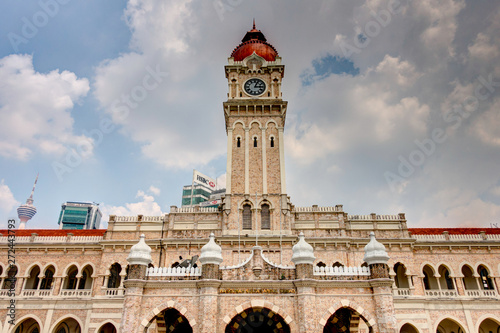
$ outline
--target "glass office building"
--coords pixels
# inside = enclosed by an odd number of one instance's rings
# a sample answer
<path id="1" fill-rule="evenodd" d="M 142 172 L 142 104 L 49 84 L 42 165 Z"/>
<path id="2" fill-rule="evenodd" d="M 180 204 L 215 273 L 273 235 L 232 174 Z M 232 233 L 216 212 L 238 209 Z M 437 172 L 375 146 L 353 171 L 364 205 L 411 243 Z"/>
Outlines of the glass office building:
<path id="1" fill-rule="evenodd" d="M 99 204 L 86 202 L 67 202 L 62 204 L 61 212 L 58 223 L 61 229 L 98 229 L 100 225 L 102 214 L 99 208 Z"/>

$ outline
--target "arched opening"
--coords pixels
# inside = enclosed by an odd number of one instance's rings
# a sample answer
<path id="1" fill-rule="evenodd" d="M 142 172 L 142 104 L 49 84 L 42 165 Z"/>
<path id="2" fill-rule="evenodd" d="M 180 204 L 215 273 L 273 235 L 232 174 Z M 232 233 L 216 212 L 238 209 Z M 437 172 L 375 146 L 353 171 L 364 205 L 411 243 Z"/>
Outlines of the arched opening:
<path id="1" fill-rule="evenodd" d="M 478 285 L 474 276 L 473 271 L 471 267 L 465 264 L 462 268 L 463 282 L 466 290 L 478 290 Z"/>
<path id="2" fill-rule="evenodd" d="M 68 318 L 63 321 L 57 325 L 53 333 L 82 333 L 81 328 L 79 324 L 75 319 L 71 318 Z"/>
<path id="3" fill-rule="evenodd" d="M 183 316 L 179 311 L 174 308 L 170 308 L 161 312 L 152 319 L 146 327 L 144 331 L 146 333 L 166 332 L 169 333 L 192 333 L 193 330 L 186 317 Z"/>
<path id="4" fill-rule="evenodd" d="M 274 141 L 274 137 L 271 137 L 270 140 L 270 147 L 273 148 L 274 148 L 275 144 Z"/>
<path id="5" fill-rule="evenodd" d="M 245 204 L 244 206 L 243 204 L 243 229 L 246 229 L 251 230 L 252 228 L 252 214 L 251 207 L 249 204 Z"/>
<path id="6" fill-rule="evenodd" d="M 455 289 L 453 281 L 451 277 L 450 276 L 449 271 L 444 265 L 440 265 L 438 269 L 438 273 L 440 276 L 439 280 L 440 288 L 443 290 L 453 290 Z"/>
<path id="7" fill-rule="evenodd" d="M 31 270 L 25 284 L 24 289 L 35 290 L 37 289 L 40 281 L 39 279 L 40 269 L 38 266 L 34 266 Z"/>
<path id="8" fill-rule="evenodd" d="M 332 266 L 333 268 L 337 267 L 340 268 L 345 266 L 338 261 L 336 261 Z"/>
<path id="9" fill-rule="evenodd" d="M 77 285 L 77 280 L 78 268 L 74 265 L 73 265 L 68 269 L 66 279 L 65 277 L 64 287 L 63 289 L 71 290 L 76 289 Z"/>
<path id="10" fill-rule="evenodd" d="M 110 323 L 107 323 L 101 327 L 97 332 L 98 333 L 117 333 L 117 330 L 114 325 Z"/>
<path id="11" fill-rule="evenodd" d="M 91 289 L 92 287 L 92 278 L 93 270 L 92 266 L 88 265 L 83 269 L 81 277 L 79 282 L 78 289 Z"/>
<path id="12" fill-rule="evenodd" d="M 237 148 L 241 147 L 241 138 L 239 137 L 237 137 Z"/>
<path id="13" fill-rule="evenodd" d="M 482 321 L 479 327 L 479 333 L 500 333 L 500 322 L 494 320 L 490 318 L 487 318 Z"/>
<path id="14" fill-rule="evenodd" d="M 403 325 L 400 330 L 399 333 L 419 333 L 419 331 L 412 325 L 408 323 L 407 323 Z"/>
<path id="15" fill-rule="evenodd" d="M 329 318 L 323 329 L 323 333 L 334 333 L 357 332 L 364 332 L 373 333 L 373 329 L 366 319 L 356 311 L 347 307 L 338 309 L 334 314 L 332 314 Z"/>
<path id="16" fill-rule="evenodd" d="M 324 262 L 320 261 L 315 265 L 318 267 L 326 267 L 326 264 Z"/>
<path id="17" fill-rule="evenodd" d="M 259 308 L 255 307 L 253 308 L 248 308 L 234 317 L 225 329 L 225 333 L 248 333 L 252 332 L 267 333 L 290 333 L 290 327 L 280 315 L 266 308 Z"/>
<path id="18" fill-rule="evenodd" d="M 14 331 L 16 333 L 40 333 L 41 329 L 37 321 L 32 318 L 28 318 L 24 320 L 19 324 L 18 325 Z"/>
<path id="19" fill-rule="evenodd" d="M 481 264 L 478 268 L 478 273 L 480 277 L 481 282 L 481 286 L 483 290 L 494 290 L 493 284 L 491 279 L 489 276 L 488 270 L 482 265 Z"/>
<path id="20" fill-rule="evenodd" d="M 425 289 L 428 290 L 438 290 L 439 288 L 438 282 L 435 276 L 434 277 L 434 272 L 430 266 L 426 265 L 425 265 L 423 269 L 423 273 L 424 277 L 423 280 Z"/>
<path id="21" fill-rule="evenodd" d="M 268 230 L 270 229 L 270 209 L 268 204 L 263 204 L 261 207 L 261 229 Z"/>
<path id="22" fill-rule="evenodd" d="M 394 276 L 396 287 L 399 289 L 410 289 L 408 277 L 406 274 L 406 269 L 404 265 L 398 262 L 399 263 L 396 263 L 394 267 L 394 271 L 396 275 Z"/>
<path id="23" fill-rule="evenodd" d="M 253 140 L 253 147 L 258 147 L 257 142 L 257 137 L 254 137 Z"/>
<path id="24" fill-rule="evenodd" d="M 116 263 L 114 263 L 110 268 L 110 273 L 108 281 L 107 288 L 119 288 L 121 281 L 120 273 L 122 269 L 120 264 Z"/>
<path id="25" fill-rule="evenodd" d="M 43 276 L 40 286 L 40 289 L 43 290 L 49 290 L 53 287 L 52 286 L 54 279 L 55 270 L 54 266 L 50 266 L 45 270 L 44 274 L 44 278 Z"/>
<path id="26" fill-rule="evenodd" d="M 463 328 L 463 327 L 453 320 L 446 318 L 440 322 L 436 330 L 436 333 L 448 333 L 452 332 L 457 333 L 466 333 L 466 332 Z"/>
<path id="27" fill-rule="evenodd" d="M 8 271 L 7 273 L 7 277 L 4 281 L 2 289 L 11 289 L 11 286 L 13 290 L 15 287 L 15 280 L 18 270 L 16 266 L 11 266 Z"/>

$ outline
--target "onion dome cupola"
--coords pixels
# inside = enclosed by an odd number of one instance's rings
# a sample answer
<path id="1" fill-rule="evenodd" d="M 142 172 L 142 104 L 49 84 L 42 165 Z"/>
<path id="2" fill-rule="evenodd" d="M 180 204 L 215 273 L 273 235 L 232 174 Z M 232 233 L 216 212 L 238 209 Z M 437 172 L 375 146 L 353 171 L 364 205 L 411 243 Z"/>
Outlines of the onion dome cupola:
<path id="1" fill-rule="evenodd" d="M 208 243 L 204 245 L 201 249 L 201 254 L 199 259 L 202 265 L 209 264 L 220 265 L 223 260 L 221 247 L 215 242 L 215 237 L 214 233 L 211 233 Z"/>
<path id="2" fill-rule="evenodd" d="M 374 232 L 371 232 L 369 236 L 370 236 L 370 240 L 368 244 L 364 248 L 365 253 L 364 257 L 364 261 L 369 265 L 378 264 L 387 264 L 389 257 L 387 253 L 384 245 L 376 240 Z"/>
<path id="3" fill-rule="evenodd" d="M 247 32 L 242 40 L 242 43 L 237 46 L 233 51 L 230 57 L 234 58 L 234 61 L 241 61 L 255 52 L 258 55 L 263 58 L 267 61 L 275 61 L 278 54 L 277 50 L 273 46 L 267 42 L 267 40 L 264 35 L 261 31 L 256 29 L 254 19 L 252 30 Z"/>
<path id="4" fill-rule="evenodd" d="M 308 264 L 313 265 L 315 259 L 313 247 L 305 241 L 305 237 L 302 231 L 299 235 L 299 240 L 292 248 L 293 254 L 291 260 L 295 265 L 302 264 Z"/>
<path id="5" fill-rule="evenodd" d="M 145 236 L 146 235 L 142 234 L 138 243 L 132 246 L 128 257 L 126 258 L 130 265 L 141 265 L 148 266 L 152 262 L 151 251 L 151 247 L 146 244 L 145 240 Z"/>

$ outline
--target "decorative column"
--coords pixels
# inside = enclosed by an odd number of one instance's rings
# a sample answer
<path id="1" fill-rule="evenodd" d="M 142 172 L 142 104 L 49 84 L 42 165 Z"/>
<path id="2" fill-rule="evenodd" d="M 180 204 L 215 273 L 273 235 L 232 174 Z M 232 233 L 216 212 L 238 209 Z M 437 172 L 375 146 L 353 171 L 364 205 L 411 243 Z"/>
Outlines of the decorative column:
<path id="1" fill-rule="evenodd" d="M 142 308 L 141 309 L 142 301 L 143 289 L 146 282 L 146 274 L 148 266 L 152 261 L 151 254 L 151 249 L 145 242 L 145 235 L 142 234 L 138 243 L 132 246 L 129 256 L 127 258 L 129 265 L 129 278 L 124 283 L 126 287 L 126 293 L 124 298 L 122 319 L 120 328 L 120 332 L 126 333 L 131 332 L 136 332 L 140 324 L 139 320 Z"/>
<path id="2" fill-rule="evenodd" d="M 219 278 L 219 267 L 223 260 L 221 247 L 216 243 L 214 233 L 211 233 L 208 243 L 201 248 L 201 254 L 199 259 L 202 265 L 201 280 L 197 283 L 200 290 L 199 315 L 200 333 L 210 333 L 214 332 L 214 328 L 219 326 L 220 318 L 217 318 L 218 300 L 218 289 L 221 282 Z"/>
<path id="3" fill-rule="evenodd" d="M 380 333 L 397 333 L 397 325 L 393 300 L 392 286 L 393 282 L 389 276 L 389 268 L 387 264 L 389 257 L 386 251 L 385 246 L 376 240 L 374 232 L 370 232 L 370 241 L 364 248 L 365 253 L 364 260 L 368 265 L 370 269 L 370 281 L 373 291 L 373 296 L 375 303 L 375 312 L 377 319 L 378 330 L 375 330 Z"/>
<path id="4" fill-rule="evenodd" d="M 315 289 L 316 281 L 313 280 L 313 266 L 315 258 L 313 247 L 305 241 L 304 233 L 299 233 L 299 240 L 292 248 L 293 254 L 291 259 L 295 266 L 297 280 L 294 283 L 297 290 L 297 299 L 298 319 L 299 333 L 306 333 L 318 331 L 316 320 L 313 319 L 317 317 L 315 294 Z"/>

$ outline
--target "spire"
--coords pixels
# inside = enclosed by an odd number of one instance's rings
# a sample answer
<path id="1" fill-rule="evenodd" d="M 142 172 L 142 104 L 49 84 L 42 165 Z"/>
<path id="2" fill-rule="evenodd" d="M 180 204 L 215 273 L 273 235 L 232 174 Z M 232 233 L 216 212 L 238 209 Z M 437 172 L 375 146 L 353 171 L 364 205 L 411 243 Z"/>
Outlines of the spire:
<path id="1" fill-rule="evenodd" d="M 256 27 L 255 22 L 255 18 L 253 18 L 253 28 L 255 31 Z"/>
<path id="2" fill-rule="evenodd" d="M 39 174 L 38 172 L 32 189 L 30 197 L 27 199 L 26 203 L 28 204 L 32 204 L 34 200 L 33 201 L 33 196 L 37 182 Z"/>
<path id="3" fill-rule="evenodd" d="M 35 206 L 33 206 L 33 201 L 34 203 L 33 197 L 39 174 L 37 174 L 31 193 L 30 197 L 26 200 L 26 203 L 20 206 L 19 206 L 17 210 L 20 221 L 19 229 L 25 229 L 26 223 L 28 221 L 35 215 L 37 211 Z"/>

